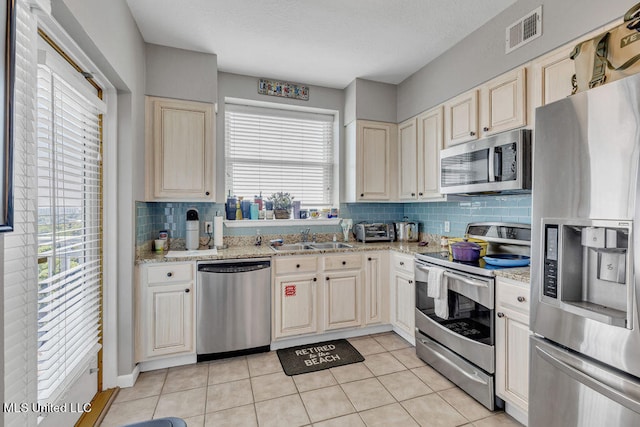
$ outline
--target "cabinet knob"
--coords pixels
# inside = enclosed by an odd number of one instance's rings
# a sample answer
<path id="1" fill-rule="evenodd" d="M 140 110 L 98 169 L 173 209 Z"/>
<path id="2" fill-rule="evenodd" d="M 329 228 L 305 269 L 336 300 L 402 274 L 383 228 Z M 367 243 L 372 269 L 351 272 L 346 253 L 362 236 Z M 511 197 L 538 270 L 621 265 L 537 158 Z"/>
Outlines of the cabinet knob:
<path id="1" fill-rule="evenodd" d="M 316 282 L 317 280 L 316 276 L 315 278 L 314 276 L 313 281 Z"/>
<path id="2" fill-rule="evenodd" d="M 506 315 L 503 314 L 505 313 L 499 312 L 497 313 L 497 317 L 502 318 Z"/>
<path id="3" fill-rule="evenodd" d="M 419 196 L 423 196 L 423 193 L 421 192 L 417 194 L 419 194 Z"/>
<path id="4" fill-rule="evenodd" d="M 188 287 L 186 290 L 185 288 L 185 293 L 189 293 L 190 291 L 190 290 Z"/>
<path id="5" fill-rule="evenodd" d="M 400 261 L 399 264 L 400 266 L 404 266 L 404 262 L 402 261 Z"/>
<path id="6" fill-rule="evenodd" d="M 364 194 L 362 193 L 361 192 L 360 197 L 364 197 Z"/>
<path id="7" fill-rule="evenodd" d="M 485 132 L 487 132 L 491 129 L 488 127 L 484 127 L 483 130 Z"/>
<path id="8" fill-rule="evenodd" d="M 209 190 L 208 192 L 207 190 L 205 193 L 206 196 L 209 196 L 210 194 Z"/>
<path id="9" fill-rule="evenodd" d="M 525 301 L 525 297 L 521 296 L 518 296 L 517 299 L 518 302 L 523 302 Z"/>
<path id="10" fill-rule="evenodd" d="M 300 264 L 296 264 L 296 268 L 300 268 Z"/>
<path id="11" fill-rule="evenodd" d="M 472 131 L 470 132 L 470 136 L 475 136 L 476 133 Z"/>
<path id="12" fill-rule="evenodd" d="M 328 277 L 326 277 L 325 280 L 328 281 L 331 279 Z"/>
<path id="13" fill-rule="evenodd" d="M 167 272 L 167 277 L 172 277 L 173 275 L 173 273 L 171 272 Z"/>
<path id="14" fill-rule="evenodd" d="M 373 259 L 370 257 L 369 256 L 368 261 L 371 261 Z"/>
<path id="15" fill-rule="evenodd" d="M 415 193 L 411 193 L 411 196 L 414 197 L 415 197 Z"/>
<path id="16" fill-rule="evenodd" d="M 413 284 L 413 280 L 409 280 L 408 282 L 409 284 Z"/>
<path id="17" fill-rule="evenodd" d="M 346 261 L 342 261 L 342 265 L 346 265 Z"/>

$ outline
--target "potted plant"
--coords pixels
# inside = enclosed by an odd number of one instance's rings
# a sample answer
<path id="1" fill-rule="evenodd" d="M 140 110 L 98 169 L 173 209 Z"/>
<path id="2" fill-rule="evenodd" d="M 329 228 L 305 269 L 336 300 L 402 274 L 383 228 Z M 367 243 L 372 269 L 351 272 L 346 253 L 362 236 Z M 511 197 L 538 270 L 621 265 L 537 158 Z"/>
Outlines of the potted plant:
<path id="1" fill-rule="evenodd" d="M 273 194 L 267 199 L 273 202 L 274 215 L 276 219 L 289 219 L 291 212 L 292 201 L 294 197 L 287 192 L 278 192 Z"/>

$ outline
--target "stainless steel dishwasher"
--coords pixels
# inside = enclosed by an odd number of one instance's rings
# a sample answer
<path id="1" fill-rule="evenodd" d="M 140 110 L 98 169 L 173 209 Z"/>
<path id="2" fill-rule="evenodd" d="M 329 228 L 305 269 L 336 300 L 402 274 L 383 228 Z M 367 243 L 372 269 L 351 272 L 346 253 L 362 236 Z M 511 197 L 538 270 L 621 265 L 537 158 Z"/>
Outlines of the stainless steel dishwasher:
<path id="1" fill-rule="evenodd" d="M 203 262 L 198 262 L 196 324 L 196 348 L 198 361 L 208 360 L 269 350 L 271 337 L 271 267 L 269 259 L 253 259 L 249 260 L 238 260 Z"/>

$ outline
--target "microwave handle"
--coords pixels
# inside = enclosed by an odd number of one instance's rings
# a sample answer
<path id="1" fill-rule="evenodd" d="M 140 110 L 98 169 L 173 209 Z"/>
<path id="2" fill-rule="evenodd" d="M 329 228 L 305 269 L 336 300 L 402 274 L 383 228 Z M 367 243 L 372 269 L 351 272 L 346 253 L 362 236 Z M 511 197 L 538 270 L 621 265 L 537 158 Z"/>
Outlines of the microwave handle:
<path id="1" fill-rule="evenodd" d="M 488 161 L 488 181 L 490 182 L 494 182 L 495 180 L 495 147 L 491 147 L 489 148 Z"/>

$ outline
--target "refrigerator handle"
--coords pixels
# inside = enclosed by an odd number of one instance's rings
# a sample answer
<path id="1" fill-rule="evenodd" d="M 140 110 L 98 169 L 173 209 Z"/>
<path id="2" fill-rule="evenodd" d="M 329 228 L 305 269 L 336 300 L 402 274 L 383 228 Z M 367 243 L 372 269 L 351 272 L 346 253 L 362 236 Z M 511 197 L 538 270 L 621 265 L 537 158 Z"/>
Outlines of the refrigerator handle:
<path id="1" fill-rule="evenodd" d="M 488 159 L 488 182 L 494 182 L 495 180 L 495 147 L 491 147 L 489 148 Z"/>
<path id="2" fill-rule="evenodd" d="M 617 381 L 608 381 L 609 384 L 605 383 L 605 379 L 596 379 L 576 366 L 573 365 L 569 359 L 561 354 L 557 354 L 557 358 L 548 351 L 536 346 L 536 351 L 541 358 L 562 372 L 573 378 L 573 379 L 616 402 L 621 405 L 637 413 L 640 413 L 640 386 L 634 382 L 629 381 L 617 375 L 614 377 Z"/>

